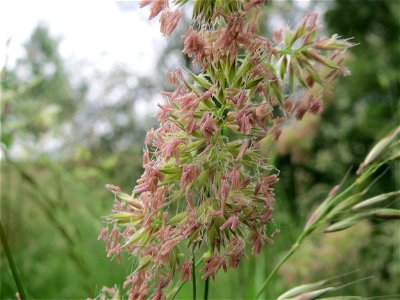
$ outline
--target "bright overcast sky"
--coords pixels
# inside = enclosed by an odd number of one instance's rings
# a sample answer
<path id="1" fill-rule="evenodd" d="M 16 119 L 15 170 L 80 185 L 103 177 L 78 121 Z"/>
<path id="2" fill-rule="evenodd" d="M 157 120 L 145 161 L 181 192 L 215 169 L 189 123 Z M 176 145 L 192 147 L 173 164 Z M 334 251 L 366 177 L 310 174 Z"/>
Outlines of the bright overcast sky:
<path id="1" fill-rule="evenodd" d="M 97 0 L 85 0 L 81 1 L 71 0 L 1 0 L 0 5 L 0 64 L 3 65 L 7 52 L 10 65 L 23 54 L 22 44 L 26 41 L 37 24 L 43 22 L 48 25 L 53 36 L 59 36 L 63 37 L 60 50 L 63 57 L 68 59 L 72 57 L 78 60 L 83 59 L 94 62 L 99 69 L 107 70 L 116 63 L 123 63 L 129 69 L 140 74 L 147 74 L 155 67 L 157 48 L 166 41 L 159 31 L 159 24 L 157 20 L 150 22 L 146 20 L 148 9 L 123 11 L 118 8 L 117 1 Z M 11 44 L 6 48 L 6 41 L 11 37 Z M 130 1 L 137 6 L 138 1 Z"/>
<path id="2" fill-rule="evenodd" d="M 138 10 L 138 0 L 128 1 L 90 0 L 0 0 L 0 65 L 3 66 L 7 54 L 10 66 L 14 63 L 17 58 L 23 55 L 22 45 L 29 37 L 36 25 L 42 22 L 48 25 L 53 36 L 59 36 L 63 38 L 60 47 L 60 52 L 65 59 L 74 58 L 78 60 L 84 59 L 95 63 L 96 67 L 105 72 L 117 63 L 123 63 L 127 69 L 141 75 L 148 74 L 154 70 L 157 53 L 167 41 L 160 33 L 158 20 L 146 21 L 149 13 L 148 8 Z M 119 5 L 129 3 L 137 8 L 134 10 L 120 10 Z M 309 0 L 296 1 L 300 6 L 309 4 Z M 11 38 L 11 44 L 6 48 L 6 42 Z"/>

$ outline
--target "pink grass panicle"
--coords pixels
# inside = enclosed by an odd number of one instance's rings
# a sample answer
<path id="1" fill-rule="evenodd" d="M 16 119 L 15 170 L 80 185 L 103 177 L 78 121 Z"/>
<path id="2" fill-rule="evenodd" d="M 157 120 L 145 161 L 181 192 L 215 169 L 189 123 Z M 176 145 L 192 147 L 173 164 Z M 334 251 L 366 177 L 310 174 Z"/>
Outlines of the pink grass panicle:
<path id="1" fill-rule="evenodd" d="M 278 181 L 278 172 L 259 151 L 260 142 L 266 138 L 279 139 L 282 126 L 290 119 L 301 119 L 306 113 L 319 114 L 322 110 L 322 89 L 340 74 L 348 74 L 343 64 L 343 51 L 352 44 L 336 37 L 318 38 L 317 14 L 308 13 L 295 30 L 283 29 L 275 32 L 273 41 L 257 35 L 257 18 L 263 0 L 243 1 L 235 9 L 220 7 L 212 11 L 202 11 L 195 5 L 194 12 L 197 21 L 205 26 L 190 27 L 184 37 L 183 53 L 191 57 L 194 65 L 200 64 L 203 70 L 198 74 L 176 70 L 167 74 L 167 79 L 174 90 L 163 93 L 166 102 L 160 104 L 159 127 L 147 132 L 143 163 L 144 171 L 131 194 L 125 194 L 115 185 L 106 186 L 116 197 L 113 212 L 107 219 L 107 225 L 111 230 L 104 229 L 98 237 L 106 241 L 109 255 L 119 257 L 122 250 L 136 259 L 135 269 L 125 282 L 126 293 L 130 299 L 165 299 L 165 291 L 175 280 L 171 274 L 177 274 L 181 281 L 190 280 L 192 275 L 190 256 L 199 259 L 208 253 L 201 269 L 204 278 L 213 277 L 221 269 L 236 268 L 241 260 L 246 258 L 246 244 L 250 245 L 252 254 L 257 256 L 265 243 L 272 243 L 272 238 L 278 234 L 273 221 L 274 186 Z M 150 5 L 150 20 L 160 13 L 161 31 L 165 36 L 171 34 L 181 16 L 179 11 L 171 11 L 167 0 L 142 0 L 140 6 Z M 212 9 L 205 1 L 202 9 Z"/>

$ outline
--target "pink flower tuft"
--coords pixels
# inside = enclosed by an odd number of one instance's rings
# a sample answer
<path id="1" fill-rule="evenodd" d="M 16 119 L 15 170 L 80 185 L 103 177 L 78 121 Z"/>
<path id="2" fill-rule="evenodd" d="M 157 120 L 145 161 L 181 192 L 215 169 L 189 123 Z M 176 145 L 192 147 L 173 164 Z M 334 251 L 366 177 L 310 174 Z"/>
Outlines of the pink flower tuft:
<path id="1" fill-rule="evenodd" d="M 205 113 L 202 117 L 200 121 L 200 130 L 205 138 L 210 138 L 218 129 L 217 125 L 215 124 L 213 119 L 210 113 Z"/>
<path id="2" fill-rule="evenodd" d="M 185 36 L 184 43 L 184 48 L 182 52 L 186 54 L 190 57 L 194 56 L 194 63 L 197 64 L 203 61 L 203 60 L 206 55 L 206 43 L 199 33 L 200 32 L 194 31 L 192 27 L 190 27 L 187 32 Z"/>
<path id="3" fill-rule="evenodd" d="M 149 130 L 146 135 L 145 140 L 145 144 L 151 144 L 152 141 L 154 136 L 154 130 L 153 128 Z"/>
<path id="4" fill-rule="evenodd" d="M 149 150 L 147 149 L 144 150 L 143 159 L 143 166 L 145 166 L 151 162 L 149 152 Z"/>
<path id="5" fill-rule="evenodd" d="M 297 107 L 295 116 L 297 120 L 302 120 L 303 117 L 308 110 L 308 105 L 301 104 L 300 103 Z"/>
<path id="6" fill-rule="evenodd" d="M 254 7 L 258 5 L 260 5 L 264 3 L 264 0 L 250 0 L 250 1 L 246 3 L 245 1 L 244 6 L 244 10 L 247 11 Z"/>
<path id="7" fill-rule="evenodd" d="M 176 11 L 172 12 L 168 10 L 164 10 L 160 18 L 161 27 L 160 28 L 161 33 L 165 36 L 168 36 L 173 32 L 177 25 L 182 15 L 182 13 L 178 10 L 174 10 Z"/>
<path id="8" fill-rule="evenodd" d="M 183 142 L 181 139 L 174 137 L 166 143 L 161 151 L 161 155 L 167 159 L 168 159 L 172 156 L 177 152 L 177 147 Z"/>
<path id="9" fill-rule="evenodd" d="M 98 237 L 98 240 L 103 239 L 101 240 L 107 241 L 108 239 L 108 230 L 107 228 L 103 228 L 100 233 Z"/>
<path id="10" fill-rule="evenodd" d="M 205 272 L 204 276 L 203 274 L 203 279 L 206 279 L 212 276 L 214 279 L 214 276 L 219 270 L 222 266 L 223 267 L 225 271 L 227 267 L 225 259 L 223 256 L 212 256 L 210 257 L 205 259 L 205 264 L 201 271 Z"/>
<path id="11" fill-rule="evenodd" d="M 281 28 L 276 30 L 275 30 L 273 34 L 274 40 L 276 44 L 280 44 L 283 40 L 283 31 L 285 31 Z"/>
<path id="12" fill-rule="evenodd" d="M 180 280 L 182 282 L 191 280 L 192 276 L 192 265 L 191 261 L 187 259 L 181 265 L 179 269 L 181 271 L 181 275 Z"/>
<path id="13" fill-rule="evenodd" d="M 161 248 L 159 252 L 159 255 L 165 256 L 169 254 L 169 253 L 175 245 L 177 245 L 181 239 L 181 237 L 177 237 L 167 241 L 161 245 Z"/>
<path id="14" fill-rule="evenodd" d="M 158 181 L 162 178 L 162 174 L 161 173 L 156 167 L 150 166 L 145 170 L 145 172 L 144 173 L 138 181 L 137 180 L 138 184 L 134 189 L 134 193 L 141 193 L 146 191 L 155 192 L 157 188 Z"/>
<path id="15" fill-rule="evenodd" d="M 155 0 L 142 0 L 140 1 L 139 2 L 139 7 L 142 8 L 148 5 L 154 1 Z"/>
<path id="16" fill-rule="evenodd" d="M 228 23 L 225 29 L 221 30 L 221 33 L 217 39 L 215 43 L 215 48 L 219 50 L 222 53 L 229 53 L 229 57 L 232 62 L 234 60 L 239 49 L 239 38 L 244 28 L 245 24 L 245 20 L 244 15 L 237 14 L 227 17 L 227 21 Z"/>
<path id="17" fill-rule="evenodd" d="M 243 156 L 248 148 L 248 142 L 246 139 L 242 144 L 239 150 L 239 152 L 236 158 L 236 162 L 237 161 L 241 160 Z"/>
<path id="18" fill-rule="evenodd" d="M 151 14 L 150 12 L 149 20 L 150 20 L 157 16 L 162 10 L 167 8 L 168 6 L 168 0 L 153 0 L 153 3 L 150 9 Z"/>
<path id="19" fill-rule="evenodd" d="M 315 115 L 316 115 L 321 113 L 323 109 L 323 104 L 321 100 L 317 99 L 314 99 L 309 102 L 309 106 L 308 111 Z"/>
<path id="20" fill-rule="evenodd" d="M 179 98 L 179 102 L 181 105 L 182 110 L 186 111 L 190 110 L 191 111 L 195 109 L 197 107 L 198 103 L 199 102 L 194 93 L 188 93 Z"/>
<path id="21" fill-rule="evenodd" d="M 223 203 L 227 200 L 229 193 L 229 187 L 228 183 L 226 179 L 223 179 L 221 182 L 221 199 Z"/>
<path id="22" fill-rule="evenodd" d="M 211 88 L 205 92 L 199 99 L 199 101 L 202 101 L 210 98 L 215 92 L 216 91 L 215 88 Z"/>
<path id="23" fill-rule="evenodd" d="M 171 71 L 168 71 L 167 74 L 167 79 L 168 83 L 172 86 L 177 86 L 178 82 L 178 81 L 183 79 L 182 71 L 178 68 L 175 72 Z"/>
<path id="24" fill-rule="evenodd" d="M 229 267 L 237 268 L 240 261 L 240 260 L 245 259 L 247 258 L 245 254 L 245 244 L 243 240 L 235 238 L 234 238 L 228 243 L 227 248 L 231 250 L 225 255 L 230 258 L 229 259 L 228 266 Z"/>
<path id="25" fill-rule="evenodd" d="M 197 124 L 196 120 L 194 119 L 191 120 L 186 124 L 185 129 L 189 134 L 191 134 L 196 130 Z"/>
<path id="26" fill-rule="evenodd" d="M 250 119 L 248 115 L 244 112 L 237 116 L 237 122 L 239 126 L 239 132 L 240 132 L 247 135 L 251 133 L 251 128 Z"/>
<path id="27" fill-rule="evenodd" d="M 248 100 L 247 93 L 245 90 L 239 90 L 239 91 L 236 95 L 232 97 L 227 97 L 232 100 L 232 101 L 237 107 L 238 108 L 242 107 L 247 101 Z"/>
<path id="28" fill-rule="evenodd" d="M 231 181 L 232 184 L 231 187 L 233 190 L 239 190 L 240 188 L 240 171 L 236 168 L 230 172 L 229 177 Z"/>
<path id="29" fill-rule="evenodd" d="M 232 216 L 219 228 L 221 231 L 229 227 L 232 231 L 235 231 L 239 224 L 240 224 L 239 219 L 237 216 Z"/>
<path id="30" fill-rule="evenodd" d="M 252 254 L 255 255 L 259 254 L 263 245 L 266 242 L 264 241 L 272 242 L 272 241 L 269 237 L 265 236 L 262 235 L 257 232 L 254 232 L 250 239 L 250 243 L 253 245 L 252 250 Z"/>
<path id="31" fill-rule="evenodd" d="M 261 103 L 263 104 L 258 105 L 256 109 L 256 113 L 257 117 L 262 118 L 263 118 L 271 113 L 271 111 L 270 104 L 266 103 Z"/>
<path id="32" fill-rule="evenodd" d="M 184 189 L 192 182 L 196 179 L 200 172 L 200 168 L 196 165 L 188 165 L 184 164 L 182 170 L 182 174 L 180 182 L 181 187 Z"/>

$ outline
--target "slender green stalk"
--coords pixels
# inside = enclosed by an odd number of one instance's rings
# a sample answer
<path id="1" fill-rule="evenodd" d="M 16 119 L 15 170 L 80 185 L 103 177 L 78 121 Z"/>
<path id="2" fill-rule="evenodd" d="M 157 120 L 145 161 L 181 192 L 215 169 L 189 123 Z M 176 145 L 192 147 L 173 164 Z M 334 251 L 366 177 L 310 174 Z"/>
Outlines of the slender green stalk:
<path id="1" fill-rule="evenodd" d="M 27 172 L 16 162 L 10 158 L 7 151 L 2 151 L 5 155 L 6 160 L 12 165 L 19 174 L 23 180 L 27 182 L 32 188 L 37 195 L 37 199 L 36 197 L 31 198 L 35 200 L 35 202 L 42 210 L 46 215 L 50 221 L 65 239 L 68 249 L 68 253 L 75 264 L 80 271 L 86 276 L 90 276 L 90 271 L 84 261 L 82 256 L 76 252 L 74 247 L 75 241 L 72 235 L 68 231 L 66 226 L 54 216 L 55 203 L 52 199 L 42 188 L 35 178 Z M 89 293 L 91 289 L 83 280 L 82 285 Z"/>
<path id="2" fill-rule="evenodd" d="M 18 270 L 15 263 L 9 246 L 3 228 L 1 221 L 0 222 L 0 238 L 9 264 L 11 269 L 14 280 L 16 284 L 19 295 L 21 300 L 22 300 L 26 299 L 26 295 L 23 287 L 21 279 L 19 275 Z"/>
<path id="3" fill-rule="evenodd" d="M 179 292 L 182 288 L 185 282 L 182 282 L 178 287 L 174 293 L 171 297 L 170 300 L 174 300 Z"/>
<path id="4" fill-rule="evenodd" d="M 193 282 L 192 287 L 193 285 L 192 292 L 192 296 L 193 300 L 196 300 L 196 276 L 195 269 L 196 271 L 195 257 L 196 256 L 192 255 L 192 284 Z"/>
<path id="5" fill-rule="evenodd" d="M 317 228 L 319 224 L 327 215 L 338 202 L 344 197 L 351 193 L 353 189 L 357 186 L 357 185 L 356 181 L 340 193 L 337 195 L 331 198 L 327 198 L 317 209 L 314 213 L 318 212 L 318 214 L 314 220 L 308 224 L 306 224 L 304 233 L 302 234 L 303 236 L 306 231 L 307 235 L 311 233 Z"/>
<path id="6" fill-rule="evenodd" d="M 351 193 L 352 193 L 355 188 L 360 186 L 383 165 L 392 159 L 390 158 L 378 163 L 371 164 L 368 169 L 356 179 L 353 183 L 340 193 L 332 197 L 329 197 L 316 209 L 307 222 L 303 231 L 297 240 L 291 248 L 281 259 L 275 266 L 263 283 L 255 298 L 256 300 L 260 298 L 267 286 L 283 264 L 293 255 L 300 246 L 305 238 L 318 228 L 321 224 L 325 222 L 329 214 L 335 207 L 341 201 Z M 372 184 L 378 180 L 380 176 L 377 176 L 373 181 L 362 193 L 363 194 L 367 191 Z M 378 154 L 381 155 L 383 150 L 379 149 L 381 152 Z M 342 186 L 344 181 L 338 186 Z M 387 147 L 388 143 L 383 146 Z"/>
<path id="7" fill-rule="evenodd" d="M 260 298 L 265 289 L 274 276 L 283 264 L 293 255 L 300 245 L 301 244 L 303 235 L 301 235 L 294 245 L 291 248 L 285 255 L 285 256 L 281 258 L 279 262 L 275 265 L 274 269 L 271 271 L 266 279 L 263 283 L 259 291 L 256 296 L 256 300 Z"/>
<path id="8" fill-rule="evenodd" d="M 295 253 L 302 243 L 304 239 L 308 236 L 318 227 L 320 222 L 324 219 L 328 211 L 330 211 L 335 204 L 343 197 L 348 195 L 357 184 L 354 183 L 337 195 L 332 198 L 325 204 L 323 206 L 319 213 L 316 217 L 310 224 L 306 225 L 306 227 L 302 233 L 295 242 L 290 249 L 280 260 L 275 266 L 263 283 L 260 289 L 257 294 L 255 300 L 259 299 L 269 283 L 276 274 L 282 265 Z"/>
<path id="9" fill-rule="evenodd" d="M 204 296 L 204 300 L 208 300 L 209 283 L 209 277 L 208 277 L 205 282 Z"/>

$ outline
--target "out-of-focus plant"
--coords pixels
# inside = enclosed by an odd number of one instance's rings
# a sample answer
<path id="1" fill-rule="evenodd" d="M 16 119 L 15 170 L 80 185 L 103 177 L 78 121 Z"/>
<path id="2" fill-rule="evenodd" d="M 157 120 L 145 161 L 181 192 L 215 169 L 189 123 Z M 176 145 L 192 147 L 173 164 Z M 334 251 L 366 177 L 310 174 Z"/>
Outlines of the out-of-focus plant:
<path id="1" fill-rule="evenodd" d="M 2 91 L 1 106 L 1 149 L 2 155 L 1 168 L 4 172 L 4 166 L 11 167 L 20 177 L 22 182 L 33 190 L 37 197 L 32 197 L 32 201 L 43 213 L 65 242 L 68 256 L 82 274 L 89 275 L 89 271 L 81 255 L 75 248 L 75 238 L 77 234 L 76 228 L 72 229 L 55 216 L 61 200 L 54 196 L 45 189 L 35 176 L 28 171 L 18 160 L 12 157 L 12 148 L 24 138 L 35 140 L 40 138 L 40 132 L 48 132 L 57 123 L 56 118 L 60 117 L 59 112 L 55 105 L 51 104 L 52 97 L 46 98 L 42 93 L 43 86 L 51 87 L 47 94 L 63 92 L 62 88 L 67 88 L 69 81 L 63 77 L 61 62 L 57 52 L 57 43 L 48 36 L 47 29 L 39 26 L 33 34 L 30 43 L 26 45 L 29 55 L 40 57 L 39 61 L 32 59 L 32 73 L 24 81 L 19 81 L 16 73 L 9 71 L 5 65 L 1 71 L 1 87 Z M 45 77 L 40 72 L 42 65 L 46 62 L 46 58 L 50 60 L 49 64 L 55 63 L 54 71 L 61 74 Z M 26 113 L 31 105 L 45 108 L 42 111 L 38 110 L 38 114 Z M 18 287 L 20 298 L 26 299 L 25 293 L 19 289 L 21 284 L 14 276 Z M 13 252 L 5 250 L 14 275 L 14 263 L 12 263 L 8 254 Z M 82 285 L 87 291 L 91 290 L 82 281 Z M 61 102 L 70 107 L 74 104 Z M 4 249 L 8 247 L 4 241 Z M 69 112 L 63 112 L 64 117 Z M 2 199 L 5 194 L 2 190 Z M 23 62 L 28 65 L 28 60 Z M 22 101 L 26 105 L 21 105 Z"/>
<path id="2" fill-rule="evenodd" d="M 398 15 L 400 8 L 400 2 L 391 0 L 373 1 L 367 0 L 361 8 L 359 2 L 351 0 L 336 0 L 325 2 L 316 2 L 320 5 L 325 6 L 326 12 L 324 17 L 327 32 L 345 34 L 351 33 L 355 42 L 359 43 L 359 47 L 354 47 L 349 55 L 348 64 L 352 72 L 352 76 L 337 82 L 333 91 L 326 97 L 331 99 L 319 121 L 317 136 L 313 143 L 313 152 L 318 156 L 301 165 L 302 170 L 306 169 L 309 176 L 314 178 L 323 176 L 325 183 L 334 184 L 350 165 L 359 164 L 367 154 L 371 144 L 375 143 L 376 137 L 385 135 L 388 131 L 397 126 L 399 122 L 398 112 L 400 108 L 400 79 L 398 75 L 400 50 L 398 46 L 400 42 L 400 21 Z M 389 170 L 384 180 L 377 183 L 374 188 L 384 191 L 389 185 L 393 189 L 398 179 L 395 170 Z M 298 197 L 298 202 L 313 198 L 312 194 Z"/>
<path id="3" fill-rule="evenodd" d="M 400 20 L 398 16 L 400 9 L 400 3 L 395 1 L 365 1 L 361 7 L 359 1 L 334 0 L 325 2 L 315 1 L 315 5 L 326 9 L 325 18 L 326 29 L 330 32 L 344 35 L 351 34 L 359 45 L 349 53 L 348 65 L 352 73 L 352 77 L 340 79 L 333 90 L 326 95 L 329 100 L 322 115 L 315 126 L 316 134 L 312 140 L 303 139 L 296 147 L 289 148 L 291 140 L 283 146 L 291 150 L 290 157 L 278 158 L 277 166 L 281 171 L 281 180 L 285 193 L 294 207 L 292 216 L 301 216 L 305 214 L 337 180 L 345 173 L 345 169 L 352 165 L 358 165 L 368 153 L 370 146 L 378 136 L 382 136 L 399 123 L 399 78 L 398 74 L 399 64 Z M 398 278 L 399 271 L 398 262 L 399 245 L 398 236 L 398 223 L 390 222 L 380 225 L 379 219 L 375 218 L 368 225 L 374 225 L 368 238 L 369 245 L 362 248 L 355 254 L 357 259 L 351 266 L 346 263 L 347 268 L 361 268 L 364 274 L 373 274 L 374 279 L 362 286 L 347 286 L 346 290 L 367 296 L 399 293 Z M 385 193 L 398 189 L 399 178 L 398 165 L 387 168 L 385 173 L 369 190 L 370 195 Z M 309 261 L 302 254 L 311 253 L 300 251 L 284 265 L 285 275 L 292 271 L 296 274 L 301 274 L 301 270 L 313 266 L 302 264 L 302 260 Z M 320 266 L 323 260 L 316 258 L 313 263 L 314 267 Z M 303 160 L 292 160 L 300 153 Z M 275 287 L 279 280 L 275 280 L 268 288 Z M 309 249 L 310 240 L 301 247 Z M 351 231 L 339 232 L 349 236 Z M 342 266 L 339 260 L 335 269 Z M 283 174 L 290 174 L 285 179 Z M 313 235 L 316 240 L 320 235 Z M 301 147 L 302 152 L 297 150 Z M 306 146 L 310 147 L 308 152 Z"/>
<path id="4" fill-rule="evenodd" d="M 1 133 L 0 219 L 9 243 L 10 252 L 1 251 L 0 298 L 14 297 L 16 289 L 13 281 L 14 269 L 8 267 L 7 260 L 13 257 L 28 298 L 81 298 L 93 292 L 99 282 L 107 283 L 108 272 L 93 272 L 93 266 L 106 259 L 101 253 L 100 243 L 82 238 L 98 231 L 97 215 L 104 214 L 104 202 L 88 203 L 89 199 L 96 198 L 101 199 L 105 195 L 90 187 L 115 177 L 114 168 L 118 168 L 119 181 L 124 185 L 124 178 L 139 172 L 137 164 L 131 164 L 127 168 L 119 161 L 114 163 L 117 154 L 109 155 L 110 149 L 102 146 L 101 137 L 87 134 L 86 128 L 93 129 L 91 117 L 102 108 L 85 97 L 86 82 L 71 74 L 71 65 L 67 67 L 58 49 L 59 39 L 52 36 L 46 26 L 40 24 L 33 32 L 24 46 L 25 53 L 13 64 L 6 63 L 1 71 L 1 95 L 0 104 Z M 107 80 L 117 88 L 119 83 L 133 75 L 121 72 L 109 75 Z M 142 155 L 132 147 L 128 150 L 118 152 L 118 157 L 136 161 Z M 131 122 L 125 132 L 129 130 L 130 140 L 137 135 L 144 136 Z M 90 254 L 81 250 L 91 248 Z M 20 297 L 25 298 L 24 293 L 20 291 Z M 104 91 L 104 97 L 111 98 Z M 91 154 L 96 152 L 96 160 Z M 113 137 L 118 141 L 118 134 Z M 90 109 L 82 109 L 91 105 Z M 134 113 L 132 108 L 129 113 Z"/>
<path id="5" fill-rule="evenodd" d="M 1 143 L 9 150 L 17 146 L 30 153 L 34 148 L 36 153 L 49 132 L 55 131 L 73 116 L 86 91 L 86 87 L 83 83 L 73 87 L 61 58 L 58 52 L 59 40 L 51 37 L 46 26 L 39 25 L 32 34 L 29 41 L 25 45 L 25 57 L 19 59 L 12 71 L 6 64 L 1 72 L 1 85 L 2 89 L 1 106 Z"/>
<path id="6" fill-rule="evenodd" d="M 312 214 L 306 224 L 303 231 L 291 248 L 277 264 L 266 279 L 258 293 L 257 298 L 259 298 L 273 277 L 284 263 L 293 255 L 302 244 L 316 229 L 323 228 L 326 233 L 339 231 L 347 229 L 364 220 L 379 219 L 383 221 L 395 219 L 400 219 L 400 209 L 389 206 L 400 196 L 400 191 L 393 191 L 366 198 L 366 194 L 370 189 L 376 179 L 380 179 L 378 175 L 382 167 L 391 164 L 396 164 L 400 157 L 400 127 L 398 127 L 380 141 L 374 146 L 356 171 L 357 177 L 348 187 L 344 188 L 344 182 L 334 187 L 331 191 L 328 196 Z M 304 298 L 306 299 L 314 299 L 315 298 Z"/>
<path id="7" fill-rule="evenodd" d="M 173 283 L 175 274 L 179 273 L 182 282 L 193 279 L 193 297 L 196 297 L 196 267 L 202 263 L 201 271 L 206 282 L 204 295 L 207 299 L 209 277 L 213 277 L 221 269 L 236 268 L 241 260 L 246 258 L 246 244 L 252 244 L 252 254 L 258 254 L 265 242 L 271 242 L 278 231 L 274 229 L 272 214 L 274 199 L 273 185 L 278 181 L 277 172 L 259 152 L 259 142 L 267 136 L 278 141 L 283 126 L 291 119 L 301 120 L 306 113 L 319 114 L 323 106 L 321 96 L 323 89 L 341 74 L 349 74 L 343 63 L 342 52 L 353 44 L 335 35 L 330 38 L 318 38 L 317 14 L 308 13 L 295 30 L 277 30 L 272 41 L 257 34 L 257 22 L 261 1 L 217 1 L 195 1 L 193 9 L 193 21 L 185 36 L 183 53 L 192 58 L 193 64 L 202 67 L 199 74 L 177 70 L 168 74 L 168 80 L 176 89 L 171 92 L 164 92 L 166 103 L 160 105 L 160 128 L 148 131 L 143 161 L 144 173 L 131 194 L 126 194 L 116 185 L 105 186 L 116 195 L 113 214 L 107 217 L 107 227 L 98 236 L 107 242 L 108 255 L 120 258 L 121 251 L 127 251 L 134 259 L 134 270 L 124 284 L 130 299 L 144 298 L 161 299 L 165 297 L 164 289 Z M 150 5 L 150 20 L 160 13 L 161 33 L 171 35 L 181 15 L 180 11 L 170 9 L 168 1 L 145 0 L 140 2 L 141 6 Z M 180 288 L 171 291 L 173 299 Z M 188 1 L 174 1 L 179 6 Z"/>
<path id="8" fill-rule="evenodd" d="M 17 288 L 17 297 L 21 299 L 22 300 L 26 299 L 25 291 L 22 282 L 20 278 L 19 272 L 14 259 L 6 236 L 1 221 L 0 222 L 0 241 L 6 255 L 13 277 L 14 280 Z"/>
<path id="9" fill-rule="evenodd" d="M 311 283 L 302 285 L 295 287 L 284 293 L 279 296 L 276 300 L 290 300 L 288 299 L 297 300 L 325 299 L 357 300 L 364 298 L 357 296 L 350 296 L 332 297 L 322 298 L 320 297 L 328 293 L 337 291 L 343 288 L 348 285 L 353 284 L 357 282 L 348 282 L 347 279 L 345 281 L 344 279 L 348 274 L 341 275 Z M 371 278 L 364 278 L 357 281 L 365 280 Z"/>

